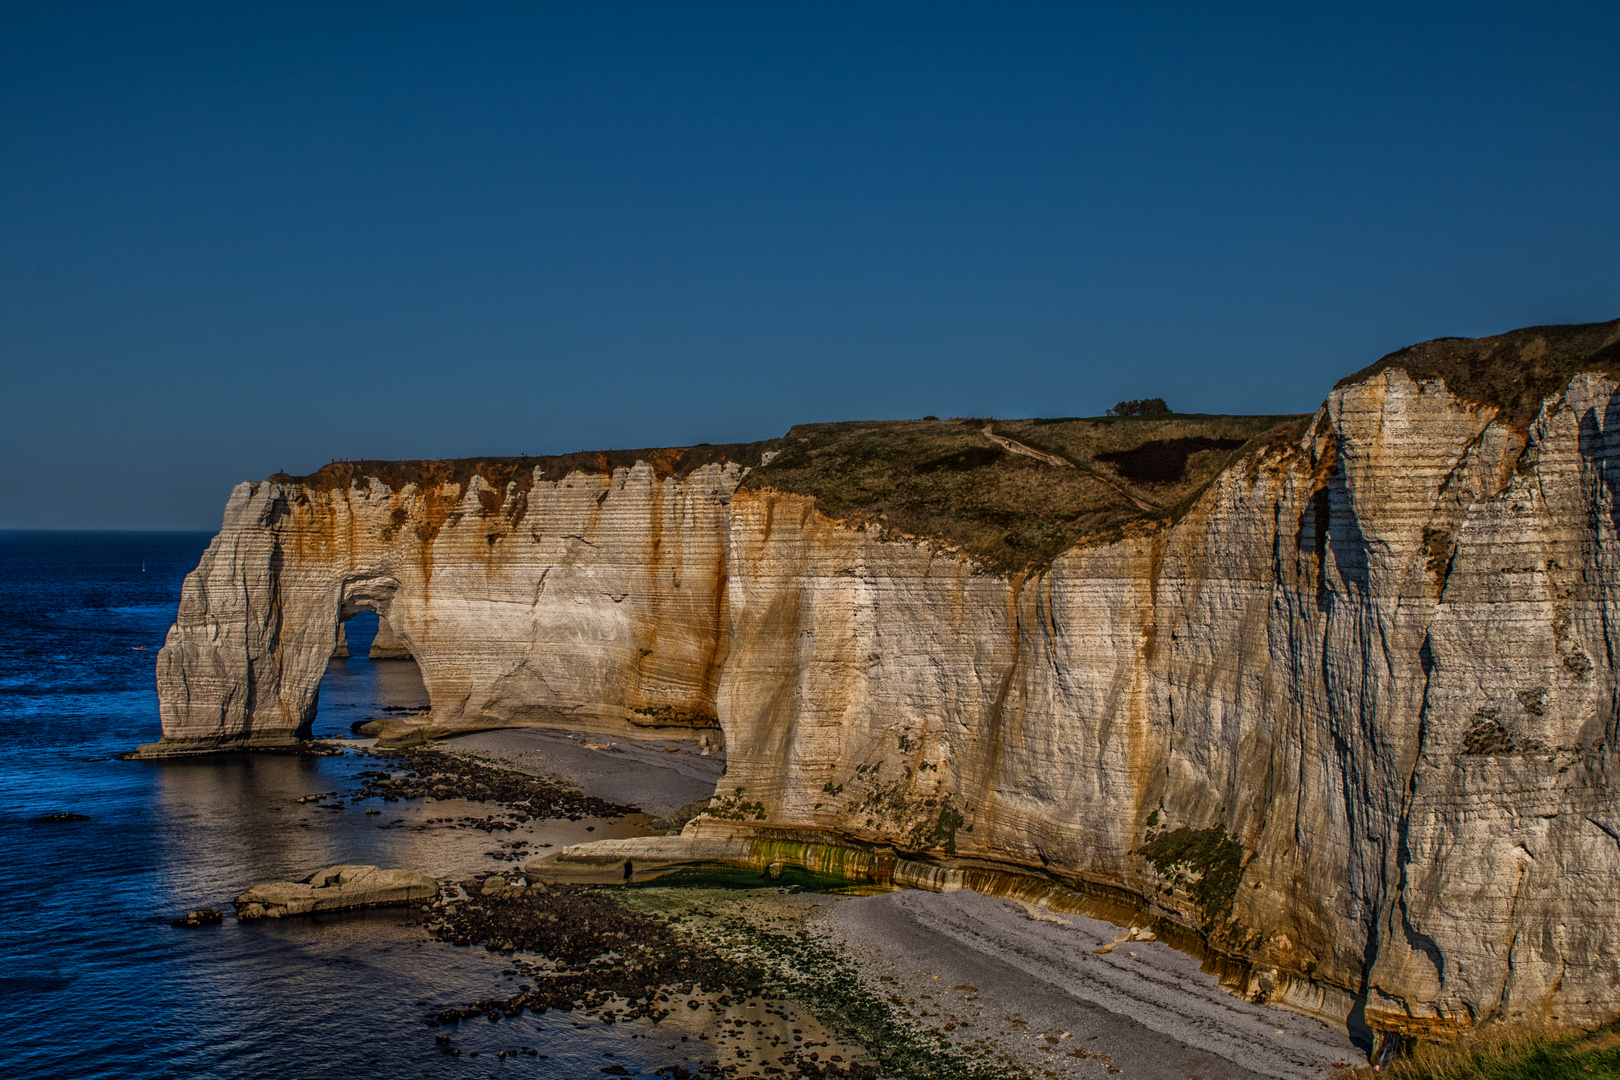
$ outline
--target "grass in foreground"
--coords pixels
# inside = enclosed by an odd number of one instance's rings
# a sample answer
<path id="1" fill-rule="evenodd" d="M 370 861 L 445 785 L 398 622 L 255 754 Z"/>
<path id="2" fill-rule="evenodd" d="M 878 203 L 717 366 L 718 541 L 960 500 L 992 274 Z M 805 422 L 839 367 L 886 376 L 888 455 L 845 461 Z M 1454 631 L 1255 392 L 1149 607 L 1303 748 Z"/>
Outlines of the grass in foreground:
<path id="1" fill-rule="evenodd" d="M 1414 1080 L 1620 1080 L 1620 1035 L 1611 1024 L 1592 1032 L 1559 1027 L 1492 1023 L 1451 1044 L 1425 1043 L 1381 1074 L 1368 1068 L 1357 1070 L 1356 1076 L 1377 1076 Z"/>

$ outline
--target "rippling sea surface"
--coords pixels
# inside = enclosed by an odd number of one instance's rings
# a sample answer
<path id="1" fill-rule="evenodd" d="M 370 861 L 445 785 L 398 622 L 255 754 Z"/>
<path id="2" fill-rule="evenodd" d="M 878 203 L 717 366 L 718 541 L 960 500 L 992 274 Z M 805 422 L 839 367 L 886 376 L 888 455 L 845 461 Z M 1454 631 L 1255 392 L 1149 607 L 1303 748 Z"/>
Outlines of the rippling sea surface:
<path id="1" fill-rule="evenodd" d="M 430 825 L 428 817 L 489 813 L 490 808 L 453 802 L 387 804 L 381 818 L 352 803 L 340 813 L 299 805 L 300 795 L 353 789 L 355 772 L 377 766 L 366 758 L 238 755 L 160 763 L 118 761 L 117 755 L 159 735 L 153 663 L 178 604 L 180 582 L 208 544 L 208 534 L 0 532 L 0 1011 L 7 1023 L 4 1074 L 13 1077 L 454 1077 L 600 1075 L 606 1053 L 631 1073 L 665 1063 L 644 1059 L 632 1025 L 586 1027 L 560 1016 L 460 1025 L 457 1059 L 439 1053 L 423 1014 L 512 991 L 516 980 L 495 954 L 428 941 L 396 911 L 282 920 L 176 930 L 168 922 L 190 907 L 230 908 L 230 897 L 255 882 L 301 877 L 342 861 L 416 867 L 443 876 L 493 868 L 487 852 L 499 842 L 483 832 Z M 426 699 L 413 663 L 336 661 L 323 684 L 316 735 L 338 735 L 386 705 L 419 706 Z M 623 822 L 539 822 L 499 839 L 562 844 L 630 832 Z M 84 822 L 31 823 L 31 819 L 64 810 L 90 816 Z M 547 1055 L 500 1060 L 493 1053 L 523 1045 Z M 351 647 L 362 657 L 367 640 L 357 621 L 350 624 Z"/>

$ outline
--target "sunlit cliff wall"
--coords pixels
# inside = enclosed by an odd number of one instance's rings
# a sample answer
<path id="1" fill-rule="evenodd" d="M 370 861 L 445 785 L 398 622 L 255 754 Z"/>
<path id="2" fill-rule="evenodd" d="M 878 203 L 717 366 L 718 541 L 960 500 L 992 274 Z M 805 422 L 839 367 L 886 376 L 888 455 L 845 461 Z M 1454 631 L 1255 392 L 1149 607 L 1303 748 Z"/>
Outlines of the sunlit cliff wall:
<path id="1" fill-rule="evenodd" d="M 477 474 L 431 487 L 356 474 L 346 487 L 270 481 L 236 489 L 223 531 L 192 576 L 158 668 L 166 740 L 183 749 L 288 738 L 307 722 L 342 613 L 366 606 L 382 612 L 422 666 L 436 724 L 720 722 L 730 757 L 714 814 L 760 825 L 817 829 L 919 855 L 1021 868 L 1139 895 L 1206 932 L 1215 946 L 1365 1001 L 1375 1024 L 1419 1030 L 1520 1013 L 1586 1020 L 1620 1011 L 1620 806 L 1615 798 L 1616 468 L 1620 388 L 1606 376 L 1579 374 L 1527 424 L 1392 367 L 1335 390 L 1303 433 L 1247 451 L 1175 523 L 1146 521 L 1012 578 L 983 573 L 947 545 L 828 520 L 807 496 L 737 487 L 748 465 L 718 461 L 684 472 L 642 464 L 494 487 Z M 1185 828 L 1228 838 L 1242 869 L 1228 908 L 1201 907 L 1191 886 L 1214 865 L 1157 866 L 1137 852 L 1148 839 Z"/>
<path id="2" fill-rule="evenodd" d="M 714 726 L 714 696 L 729 633 L 724 545 L 727 503 L 743 466 L 714 462 L 677 477 L 645 461 L 628 467 L 545 480 L 532 468 L 502 483 L 474 470 L 460 477 L 425 472 L 389 482 L 374 476 L 317 485 L 270 480 L 236 487 L 222 529 L 184 586 L 179 613 L 157 664 L 164 746 L 177 750 L 285 743 L 308 729 L 322 675 L 335 647 L 340 621 L 360 610 L 376 610 L 420 665 L 437 725 L 451 728 L 563 722 L 585 727 Z"/>
<path id="3" fill-rule="evenodd" d="M 770 822 L 816 824 L 864 839 L 1030 866 L 1154 896 L 1161 882 L 1138 854 L 1150 828 L 1221 828 L 1243 846 L 1248 864 L 1216 943 L 1284 971 L 1309 971 L 1354 992 L 1370 979 L 1369 1015 L 1458 1022 L 1522 1010 L 1583 1018 L 1620 1009 L 1620 809 L 1608 780 L 1614 736 L 1615 521 L 1610 447 L 1620 415 L 1615 383 L 1583 376 L 1520 437 L 1481 409 L 1394 370 L 1334 393 L 1301 442 L 1256 455 L 1229 470 L 1180 522 L 1104 546 L 1076 548 L 1025 581 L 981 577 L 925 544 L 889 543 L 818 518 L 804 499 L 760 495 L 734 503 L 731 536 L 733 643 L 719 691 L 731 759 L 722 795 L 763 806 Z M 1201 917 L 1175 889 L 1159 901 Z"/>

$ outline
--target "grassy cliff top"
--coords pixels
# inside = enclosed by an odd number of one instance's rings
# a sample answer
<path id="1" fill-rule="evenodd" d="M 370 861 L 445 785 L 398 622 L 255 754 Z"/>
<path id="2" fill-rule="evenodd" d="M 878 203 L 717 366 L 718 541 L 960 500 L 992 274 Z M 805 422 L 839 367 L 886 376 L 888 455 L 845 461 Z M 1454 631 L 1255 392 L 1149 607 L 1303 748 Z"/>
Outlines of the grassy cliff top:
<path id="1" fill-rule="evenodd" d="M 1385 356 L 1372 365 L 1339 381 L 1336 388 L 1361 382 L 1387 369 L 1399 367 L 1418 380 L 1441 378 L 1452 393 L 1469 400 L 1497 407 L 1504 421 L 1522 429 L 1535 417 L 1543 400 L 1563 390 L 1573 375 L 1587 370 L 1620 376 L 1620 319 L 1602 323 L 1536 326 L 1485 338 L 1440 338 L 1409 346 Z"/>
<path id="2" fill-rule="evenodd" d="M 572 472 L 604 474 L 645 461 L 661 475 L 683 476 L 707 464 L 729 461 L 752 469 L 743 486 L 812 496 L 822 513 L 857 524 L 881 522 L 895 530 L 960 546 L 992 571 L 1014 572 L 1039 566 L 1080 541 L 1115 536 L 1130 522 L 1176 518 L 1246 446 L 1301 435 L 1307 417 L 1170 415 L 986 421 L 982 419 L 862 421 L 797 425 L 783 438 L 758 443 L 593 452 L 541 457 L 335 462 L 303 478 L 278 474 L 271 479 L 319 488 L 344 488 L 373 476 L 395 488 L 466 484 L 476 474 L 498 490 L 513 482 L 525 493 L 535 479 L 558 480 Z M 1397 366 L 1419 379 L 1439 378 L 1462 397 L 1496 406 L 1505 421 L 1524 427 L 1545 398 L 1562 390 L 1571 376 L 1586 369 L 1620 376 L 1620 320 L 1597 324 L 1533 327 L 1480 339 L 1444 338 L 1409 346 L 1340 381 L 1342 387 Z"/>
<path id="3" fill-rule="evenodd" d="M 1155 417 L 993 421 L 979 419 L 871 421 L 799 425 L 781 439 L 756 443 L 576 453 L 567 455 L 407 461 L 339 461 L 306 476 L 274 475 L 271 480 L 323 490 L 343 490 L 376 477 L 392 489 L 465 487 L 475 474 L 497 493 L 513 483 L 525 494 L 536 480 L 558 480 L 573 472 L 600 475 L 648 461 L 660 475 L 683 476 L 707 464 L 730 461 L 752 469 L 744 487 L 811 495 L 822 513 L 857 524 L 880 521 L 900 531 L 959 545 L 992 571 L 1013 572 L 1044 563 L 1085 537 L 1113 533 L 1126 522 L 1171 516 L 1210 481 L 1248 440 L 1301 418 L 1169 415 Z M 1011 440 L 1051 460 L 1010 450 L 990 436 Z"/>
<path id="4" fill-rule="evenodd" d="M 572 473 L 608 475 L 618 468 L 630 468 L 640 462 L 650 463 L 659 475 L 684 476 L 708 464 L 734 462 L 747 468 L 760 465 L 764 453 L 780 446 L 780 439 L 747 444 L 705 444 L 688 447 L 587 451 L 561 455 L 423 460 L 358 460 L 333 462 L 305 476 L 277 473 L 268 478 L 274 482 L 298 484 L 319 490 L 345 489 L 360 481 L 375 477 L 396 491 L 413 484 L 420 488 L 448 483 L 464 487 L 473 475 L 478 475 L 497 490 L 514 481 L 524 491 L 536 480 L 557 481 Z"/>
<path id="5" fill-rule="evenodd" d="M 823 514 L 857 523 L 881 522 L 904 533 L 941 539 L 960 546 L 990 569 L 1007 573 L 1038 566 L 1088 536 L 1111 535 L 1127 522 L 1173 516 L 1213 479 L 1248 441 L 1284 426 L 1297 430 L 1305 418 L 1293 416 L 1200 416 L 1171 414 L 1156 417 L 993 421 L 973 419 L 847 422 L 795 426 L 783 439 L 781 454 L 746 478 L 743 487 L 812 495 Z M 989 435 L 1009 439 L 1044 456 L 1029 456 L 997 443 Z"/>

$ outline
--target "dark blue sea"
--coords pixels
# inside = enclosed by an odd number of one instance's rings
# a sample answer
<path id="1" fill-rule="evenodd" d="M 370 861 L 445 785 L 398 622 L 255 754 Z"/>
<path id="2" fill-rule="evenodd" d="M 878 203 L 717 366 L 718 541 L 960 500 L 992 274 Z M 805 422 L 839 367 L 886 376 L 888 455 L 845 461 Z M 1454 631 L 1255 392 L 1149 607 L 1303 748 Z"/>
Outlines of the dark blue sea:
<path id="1" fill-rule="evenodd" d="M 517 978 L 495 954 L 433 942 L 396 911 L 246 923 L 177 930 L 169 922 L 190 907 L 229 908 L 232 896 L 259 881 L 301 878 L 326 865 L 347 862 L 416 867 L 443 876 L 493 869 L 488 834 L 430 824 L 430 816 L 489 813 L 475 804 L 389 804 L 384 817 L 304 807 L 300 795 L 352 789 L 354 773 L 377 765 L 367 758 L 236 755 L 161 763 L 119 761 L 117 755 L 160 735 L 153 664 L 176 609 L 181 582 L 209 543 L 207 534 L 0 532 L 0 1017 L 4 1018 L 3 1074 L 9 1077 L 156 1078 L 584 1077 L 616 1063 L 633 1073 L 665 1064 L 636 1025 L 584 1025 L 562 1016 L 459 1025 L 459 1058 L 444 1055 L 421 1020 L 430 1012 L 513 991 Z M 348 735 L 350 724 L 389 705 L 418 706 L 426 700 L 414 663 L 335 660 L 323 684 L 316 735 Z M 565 843 L 586 839 L 587 821 L 533 823 L 531 839 Z M 89 821 L 42 824 L 31 819 L 58 812 L 84 813 Z M 350 647 L 363 658 L 370 631 L 349 623 Z M 547 1056 L 499 1059 L 495 1052 L 523 1045 Z M 594 838 L 615 834 L 613 823 L 599 823 Z"/>

